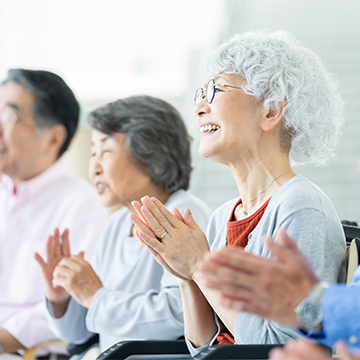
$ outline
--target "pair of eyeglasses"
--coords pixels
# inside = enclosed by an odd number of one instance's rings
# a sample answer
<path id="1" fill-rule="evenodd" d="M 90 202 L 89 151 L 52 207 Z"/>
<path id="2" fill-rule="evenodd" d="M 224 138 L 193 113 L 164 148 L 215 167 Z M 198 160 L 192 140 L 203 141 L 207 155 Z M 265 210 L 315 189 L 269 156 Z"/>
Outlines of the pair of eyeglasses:
<path id="1" fill-rule="evenodd" d="M 241 87 L 231 85 L 223 84 L 216 84 L 214 79 L 210 79 L 206 85 L 205 84 L 205 89 L 201 88 L 196 89 L 194 100 L 194 104 L 196 105 L 205 98 L 206 98 L 207 103 L 211 104 L 213 102 L 216 92 L 221 91 L 223 90 L 216 88 L 216 86 L 223 87 L 227 87 L 231 88 L 242 89 Z"/>
<path id="2" fill-rule="evenodd" d="M 4 128 L 8 130 L 10 130 L 14 127 L 16 123 L 18 123 L 30 126 L 37 126 L 32 121 L 24 119 L 20 119 L 18 115 L 14 112 L 10 110 L 6 109 L 1 112 L 0 113 L 0 125 Z"/>

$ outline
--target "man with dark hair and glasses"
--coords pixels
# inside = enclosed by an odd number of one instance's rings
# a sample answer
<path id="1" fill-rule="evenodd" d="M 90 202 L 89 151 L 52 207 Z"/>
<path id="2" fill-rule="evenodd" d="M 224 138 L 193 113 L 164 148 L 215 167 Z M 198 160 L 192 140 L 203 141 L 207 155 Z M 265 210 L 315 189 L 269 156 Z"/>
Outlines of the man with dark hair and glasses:
<path id="1" fill-rule="evenodd" d="M 95 193 L 86 182 L 76 178 L 70 173 L 63 155 L 69 146 L 78 126 L 79 116 L 79 105 L 72 91 L 59 75 L 46 71 L 18 69 L 11 69 L 0 86 L 0 290 L 0 340 L 2 351 L 7 353 L 32 347 L 40 342 L 54 338 L 48 327 L 45 315 L 44 289 L 41 272 L 32 255 L 36 252 L 44 254 L 46 238 L 57 226 L 62 231 L 70 231 L 74 246 L 74 251 L 84 250 L 88 257 L 107 219 L 107 213 L 100 203 Z"/>

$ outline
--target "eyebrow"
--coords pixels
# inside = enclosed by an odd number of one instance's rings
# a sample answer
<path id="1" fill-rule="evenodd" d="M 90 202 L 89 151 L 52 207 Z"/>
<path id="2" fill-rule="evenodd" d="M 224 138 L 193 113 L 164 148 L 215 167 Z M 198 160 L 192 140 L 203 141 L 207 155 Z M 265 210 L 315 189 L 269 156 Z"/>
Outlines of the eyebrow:
<path id="1" fill-rule="evenodd" d="M 212 79 L 216 80 L 215 81 L 219 79 L 225 80 L 226 82 L 226 80 L 223 76 L 219 75 L 218 75 Z"/>
<path id="2" fill-rule="evenodd" d="M 17 105 L 13 103 L 8 102 L 8 103 L 5 104 L 5 106 L 10 108 L 18 112 L 21 112 L 21 108 Z"/>
<path id="3" fill-rule="evenodd" d="M 104 137 L 100 139 L 100 142 L 103 143 L 107 140 L 113 137 L 110 135 L 105 135 Z M 91 146 L 95 145 L 94 144 L 93 140 L 92 142 L 91 140 Z"/>

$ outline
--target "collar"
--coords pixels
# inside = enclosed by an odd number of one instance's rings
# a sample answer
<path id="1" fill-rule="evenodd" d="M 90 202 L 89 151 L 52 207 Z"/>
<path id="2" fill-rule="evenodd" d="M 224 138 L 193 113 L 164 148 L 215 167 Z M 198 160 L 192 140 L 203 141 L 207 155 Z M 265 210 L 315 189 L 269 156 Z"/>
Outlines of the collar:
<path id="1" fill-rule="evenodd" d="M 63 156 L 43 172 L 37 176 L 28 180 L 21 182 L 17 190 L 16 194 L 14 194 L 14 185 L 12 179 L 8 176 L 2 173 L 0 180 L 0 187 L 7 192 L 9 196 L 20 199 L 21 198 L 31 199 L 35 197 L 40 193 L 47 187 L 52 184 L 59 181 L 59 179 L 69 174 L 68 166 L 66 160 L 64 156 Z"/>

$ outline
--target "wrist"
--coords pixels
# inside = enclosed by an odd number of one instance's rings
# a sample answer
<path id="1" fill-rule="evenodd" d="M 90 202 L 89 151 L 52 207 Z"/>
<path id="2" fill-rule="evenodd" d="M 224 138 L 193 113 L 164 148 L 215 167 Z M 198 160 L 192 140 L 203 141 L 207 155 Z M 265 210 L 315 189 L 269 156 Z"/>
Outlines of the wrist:
<path id="1" fill-rule="evenodd" d="M 66 300 L 62 300 L 60 303 L 59 301 L 55 302 L 48 299 L 47 299 L 50 304 L 54 318 L 61 318 L 66 312 L 70 301 L 70 297 Z"/>
<path id="2" fill-rule="evenodd" d="M 321 308 L 321 299 L 324 292 L 329 286 L 329 284 L 325 282 L 319 281 L 310 290 L 304 299 L 296 306 L 295 311 L 301 329 L 308 331 L 319 332 L 322 328 L 322 322 L 323 316 Z"/>
<path id="3" fill-rule="evenodd" d="M 180 290 L 181 289 L 189 288 L 197 285 L 195 283 L 193 280 L 189 279 L 184 279 L 178 278 L 178 282 Z"/>

